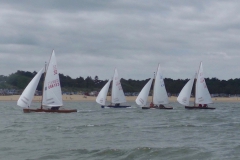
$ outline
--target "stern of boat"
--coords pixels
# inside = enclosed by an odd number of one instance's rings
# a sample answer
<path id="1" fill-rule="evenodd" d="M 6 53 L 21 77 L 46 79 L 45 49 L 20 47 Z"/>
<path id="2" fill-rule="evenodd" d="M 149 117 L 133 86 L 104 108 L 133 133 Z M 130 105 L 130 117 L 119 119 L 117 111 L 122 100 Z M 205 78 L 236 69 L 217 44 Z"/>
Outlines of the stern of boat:
<path id="1" fill-rule="evenodd" d="M 26 108 L 24 108 L 23 111 L 23 113 L 30 113 L 30 109 Z"/>

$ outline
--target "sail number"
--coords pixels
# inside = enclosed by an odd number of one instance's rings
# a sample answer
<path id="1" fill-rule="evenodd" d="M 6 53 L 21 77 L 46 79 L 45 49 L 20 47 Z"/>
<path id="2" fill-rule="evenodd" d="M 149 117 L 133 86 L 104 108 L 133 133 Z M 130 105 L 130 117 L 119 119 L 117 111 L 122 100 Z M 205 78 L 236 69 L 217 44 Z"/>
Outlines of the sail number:
<path id="1" fill-rule="evenodd" d="M 205 81 L 205 80 L 202 76 L 200 79 L 200 83 L 202 83 L 205 89 L 206 88 L 207 88 Z"/>
<path id="2" fill-rule="evenodd" d="M 60 82 L 59 79 L 55 79 L 57 80 L 54 80 L 48 83 L 48 89 L 54 88 L 55 87 L 60 86 Z"/>
<path id="3" fill-rule="evenodd" d="M 116 83 L 115 84 L 118 89 L 121 90 L 122 90 L 121 84 L 119 80 L 116 78 L 115 77 Z"/>
<path id="4" fill-rule="evenodd" d="M 58 74 L 57 69 L 57 65 L 53 65 L 53 71 L 54 75 Z"/>
<path id="5" fill-rule="evenodd" d="M 166 86 L 164 84 L 163 77 L 160 73 L 159 78 L 160 76 L 160 86 L 162 87 Z"/>

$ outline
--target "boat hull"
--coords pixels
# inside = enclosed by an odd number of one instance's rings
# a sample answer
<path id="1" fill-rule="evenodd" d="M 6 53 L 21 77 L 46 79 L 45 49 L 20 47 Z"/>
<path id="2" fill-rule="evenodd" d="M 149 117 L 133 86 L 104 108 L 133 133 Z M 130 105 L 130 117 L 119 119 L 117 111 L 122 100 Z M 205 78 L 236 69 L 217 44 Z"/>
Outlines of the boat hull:
<path id="1" fill-rule="evenodd" d="M 159 107 L 155 109 L 173 109 L 173 107 L 169 106 L 167 107 Z"/>
<path id="2" fill-rule="evenodd" d="M 77 112 L 77 110 L 75 109 L 68 109 L 70 110 L 64 109 L 55 110 L 47 109 L 34 109 L 24 108 L 23 111 L 24 113 L 39 112 L 54 113 L 68 113 Z"/>
<path id="3" fill-rule="evenodd" d="M 216 109 L 212 107 L 205 107 L 191 106 L 185 106 L 185 109 Z"/>
<path id="4" fill-rule="evenodd" d="M 142 107 L 142 109 L 173 109 L 173 107 Z"/>
<path id="5" fill-rule="evenodd" d="M 110 105 L 106 107 L 113 108 L 128 108 L 132 106 L 122 106 L 118 105 L 120 106 Z"/>
<path id="6" fill-rule="evenodd" d="M 142 109 L 150 109 L 150 107 L 142 107 Z"/>

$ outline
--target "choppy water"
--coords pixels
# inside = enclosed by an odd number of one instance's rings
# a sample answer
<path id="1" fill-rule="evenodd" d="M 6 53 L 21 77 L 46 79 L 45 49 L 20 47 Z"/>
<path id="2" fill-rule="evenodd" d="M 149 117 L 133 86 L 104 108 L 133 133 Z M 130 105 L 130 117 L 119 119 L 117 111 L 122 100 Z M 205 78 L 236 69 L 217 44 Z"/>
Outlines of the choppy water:
<path id="1" fill-rule="evenodd" d="M 148 110 L 143 110 L 139 108 L 133 103 L 131 103 L 133 107 L 128 109 L 102 109 L 94 102 L 65 102 L 65 107 L 74 108 L 78 108 L 78 113 L 65 114 L 49 113 L 33 113 L 27 114 L 22 112 L 21 108 L 16 106 L 16 102 L 0 102 L 0 160 L 52 160 L 56 159 L 67 160 L 77 160 L 82 159 L 93 160 L 97 160 L 101 159 L 106 160 L 111 159 L 118 160 L 145 160 L 149 159 L 154 160 L 205 160 L 240 159 L 240 103 L 215 103 L 216 110 L 187 110 L 182 106 L 177 103 L 172 103 L 174 110 L 158 110 L 154 109 Z M 37 103 L 32 105 L 38 106 Z"/>

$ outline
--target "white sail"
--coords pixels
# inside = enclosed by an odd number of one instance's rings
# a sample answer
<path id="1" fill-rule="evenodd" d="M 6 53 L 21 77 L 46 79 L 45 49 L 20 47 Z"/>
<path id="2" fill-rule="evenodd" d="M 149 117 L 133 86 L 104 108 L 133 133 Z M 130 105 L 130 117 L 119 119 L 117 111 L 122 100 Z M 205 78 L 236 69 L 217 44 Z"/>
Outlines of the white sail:
<path id="1" fill-rule="evenodd" d="M 45 106 L 61 106 L 63 105 L 62 100 L 62 94 L 61 89 L 59 76 L 58 72 L 56 59 L 54 49 L 53 51 L 48 65 L 45 79 L 44 83 L 43 96 L 43 100 L 42 105 Z"/>
<path id="2" fill-rule="evenodd" d="M 189 103 L 192 89 L 194 81 L 194 80 L 196 76 L 194 75 L 195 76 L 191 78 L 182 89 L 178 96 L 177 101 L 181 104 L 185 106 L 189 106 Z"/>
<path id="3" fill-rule="evenodd" d="M 109 80 L 101 90 L 98 95 L 96 99 L 96 102 L 102 105 L 105 105 L 107 95 L 111 81 L 111 79 L 109 79 Z"/>
<path id="4" fill-rule="evenodd" d="M 119 76 L 118 75 L 117 69 L 115 69 L 114 78 L 113 76 L 112 91 L 112 103 L 121 103 L 126 102 L 126 99 L 121 85 Z"/>
<path id="5" fill-rule="evenodd" d="M 24 90 L 20 97 L 19 98 L 17 102 L 17 105 L 21 107 L 26 108 L 30 107 L 35 92 L 38 84 L 40 80 L 41 76 L 43 72 L 43 67 L 35 76 L 30 82 Z"/>
<path id="6" fill-rule="evenodd" d="M 155 78 L 154 88 L 153 91 L 153 102 L 155 105 L 164 104 L 168 104 L 169 102 L 168 98 L 168 94 L 167 94 L 164 82 L 163 76 L 160 68 L 160 64 L 159 64 L 157 72 Z"/>
<path id="7" fill-rule="evenodd" d="M 195 103 L 200 104 L 208 104 L 213 103 L 209 92 L 205 81 L 203 71 L 202 63 L 201 61 L 200 65 L 197 78 L 196 87 L 196 94 Z"/>
<path id="8" fill-rule="evenodd" d="M 139 94 L 136 100 L 136 102 L 140 107 L 141 105 L 141 107 L 146 105 L 147 103 L 147 101 L 148 97 L 152 82 L 152 77 L 148 82 L 143 88 Z"/>

